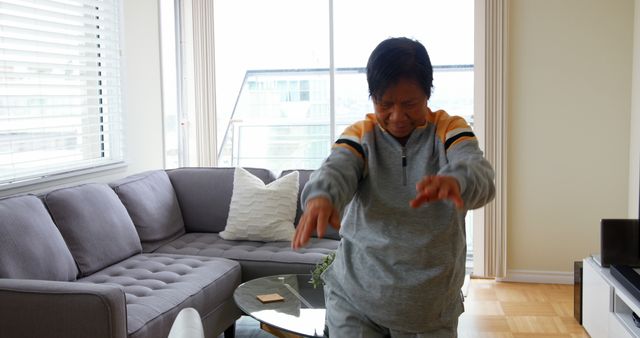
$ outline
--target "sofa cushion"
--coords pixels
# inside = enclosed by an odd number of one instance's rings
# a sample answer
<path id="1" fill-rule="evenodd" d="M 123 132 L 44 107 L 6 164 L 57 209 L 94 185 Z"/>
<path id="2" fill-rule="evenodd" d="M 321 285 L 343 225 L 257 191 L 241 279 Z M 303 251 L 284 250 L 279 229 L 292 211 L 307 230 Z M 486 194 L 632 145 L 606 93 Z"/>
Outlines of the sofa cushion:
<path id="1" fill-rule="evenodd" d="M 130 176 L 110 184 L 126 208 L 134 224 L 140 238 L 144 252 L 151 252 L 163 244 L 176 238 L 185 233 L 183 217 L 173 188 L 165 170 L 156 170 Z"/>
<path id="2" fill-rule="evenodd" d="M 122 288 L 126 295 L 127 319 L 127 328 L 129 336 L 158 337 L 166 336 L 177 313 L 184 307 L 193 307 L 205 318 L 218 307 L 231 299 L 235 289 L 240 283 L 241 275 L 239 263 L 219 258 L 154 254 L 137 255 L 77 281 L 87 283 L 116 285 Z M 238 317 L 240 312 L 236 310 Z"/>
<path id="3" fill-rule="evenodd" d="M 282 177 L 294 171 L 298 171 L 299 175 L 299 184 L 296 215 L 295 219 L 294 224 L 297 228 L 298 223 L 303 212 L 302 209 L 300 197 L 303 189 L 310 177 L 314 170 L 306 169 L 299 169 L 297 170 L 285 170 L 281 172 L 280 177 Z M 328 226 L 325 232 L 324 238 L 340 240 L 339 231 L 332 227 Z M 315 230 L 312 236 L 317 237 Z"/>
<path id="4" fill-rule="evenodd" d="M 78 270 L 71 254 L 60 233 L 53 222 L 43 203 L 38 197 L 31 195 L 23 195 L 9 198 L 0 199 L 0 248 L 0 278 L 35 279 L 61 281 L 70 281 L 75 280 Z"/>
<path id="5" fill-rule="evenodd" d="M 338 249 L 339 240 L 311 238 L 308 244 L 303 248 L 296 251 L 292 250 L 290 242 L 227 241 L 221 238 L 218 234 L 208 233 L 188 233 L 183 236 L 159 248 L 156 253 L 178 254 L 227 258 L 240 262 L 242 267 L 242 280 L 247 281 L 255 278 L 279 274 L 309 274 L 317 264 L 328 254 Z"/>
<path id="6" fill-rule="evenodd" d="M 266 185 L 259 179 L 244 169 L 238 167 L 235 169 L 233 191 L 229 213 L 225 230 L 219 233 L 221 238 L 229 240 L 276 241 L 290 241 L 295 233 L 293 223 L 295 215 L 298 190 L 298 172 L 293 172 Z"/>
<path id="7" fill-rule="evenodd" d="M 140 240 L 130 217 L 115 192 L 107 184 L 86 184 L 77 186 L 55 190 L 46 194 L 44 199 L 54 221 L 66 242 L 78 266 L 82 277 L 141 252 Z"/>
<path id="8" fill-rule="evenodd" d="M 214 168 L 180 168 L 167 171 L 177 197 L 183 216 L 186 232 L 218 232 L 223 231 L 226 225 L 233 188 L 234 168 L 224 167 L 216 167 Z M 245 168 L 267 184 L 275 180 L 273 173 L 266 169 Z"/>

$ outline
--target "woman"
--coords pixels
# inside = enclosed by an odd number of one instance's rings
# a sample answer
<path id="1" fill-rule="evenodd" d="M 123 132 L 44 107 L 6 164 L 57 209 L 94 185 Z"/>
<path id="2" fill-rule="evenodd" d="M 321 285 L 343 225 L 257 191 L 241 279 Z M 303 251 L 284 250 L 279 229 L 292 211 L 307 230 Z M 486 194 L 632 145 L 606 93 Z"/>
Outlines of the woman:
<path id="1" fill-rule="evenodd" d="M 342 240 L 333 263 L 324 274 L 328 329 L 331 338 L 377 337 L 456 337 L 458 317 L 463 311 L 461 290 L 465 272 L 466 246 L 464 218 L 467 210 L 482 207 L 494 197 L 493 170 L 484 158 L 474 134 L 464 119 L 440 111 L 432 112 L 428 106 L 433 80 L 433 70 L 426 48 L 417 41 L 405 38 L 391 38 L 380 43 L 371 54 L 367 66 L 367 80 L 375 114 L 368 114 L 365 119 L 348 127 L 335 143 L 332 152 L 306 185 L 301 198 L 305 208 L 292 242 L 294 250 L 304 246 L 315 229 L 321 237 L 328 224 L 340 229 L 340 215 L 344 213 L 341 230 Z"/>

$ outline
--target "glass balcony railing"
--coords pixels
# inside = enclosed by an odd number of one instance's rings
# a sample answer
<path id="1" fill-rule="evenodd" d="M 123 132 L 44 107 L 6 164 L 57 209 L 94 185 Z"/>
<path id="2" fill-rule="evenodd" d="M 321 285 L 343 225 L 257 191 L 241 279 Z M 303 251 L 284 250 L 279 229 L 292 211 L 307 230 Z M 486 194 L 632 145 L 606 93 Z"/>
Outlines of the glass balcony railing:
<path id="1" fill-rule="evenodd" d="M 329 69 L 300 69 L 295 70 L 277 70 L 247 71 L 233 110 L 230 114 L 218 154 L 218 165 L 239 166 L 257 166 L 271 169 L 276 173 L 285 168 L 316 169 L 328 154 L 332 142 L 330 134 Z M 429 104 L 432 109 L 444 108 L 451 114 L 463 116 L 468 122 L 473 123 L 473 65 L 468 65 L 434 66 L 435 87 Z M 335 71 L 335 135 L 339 135 L 344 127 L 364 118 L 365 114 L 374 111 L 367 92 L 365 68 L 342 68 Z"/>

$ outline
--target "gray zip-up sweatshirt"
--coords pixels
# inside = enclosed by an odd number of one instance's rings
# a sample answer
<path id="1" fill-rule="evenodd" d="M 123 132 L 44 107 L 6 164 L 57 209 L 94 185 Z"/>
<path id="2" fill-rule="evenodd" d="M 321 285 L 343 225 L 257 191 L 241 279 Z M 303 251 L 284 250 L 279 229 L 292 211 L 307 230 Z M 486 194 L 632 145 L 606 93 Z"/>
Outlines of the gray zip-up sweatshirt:
<path id="1" fill-rule="evenodd" d="M 379 325 L 408 332 L 424 332 L 443 324 L 447 325 L 463 311 L 461 292 L 465 271 L 466 247 L 464 218 L 467 210 L 481 207 L 492 199 L 495 193 L 493 169 L 484 158 L 474 134 L 462 118 L 449 116 L 445 111 L 428 111 L 426 124 L 415 129 L 404 147 L 379 125 L 374 114 L 369 114 L 366 119 L 348 127 L 336 142 L 330 155 L 319 169 L 313 173 L 301 196 L 303 207 L 312 197 L 327 196 L 340 211 L 344 210 L 340 233 L 342 238 L 335 261 L 323 275 L 323 279 L 331 289 L 343 295 L 357 309 Z M 465 210 L 458 210 L 451 201 L 436 201 L 412 209 L 408 202 L 416 197 L 416 183 L 428 175 L 453 175 L 459 182 Z"/>

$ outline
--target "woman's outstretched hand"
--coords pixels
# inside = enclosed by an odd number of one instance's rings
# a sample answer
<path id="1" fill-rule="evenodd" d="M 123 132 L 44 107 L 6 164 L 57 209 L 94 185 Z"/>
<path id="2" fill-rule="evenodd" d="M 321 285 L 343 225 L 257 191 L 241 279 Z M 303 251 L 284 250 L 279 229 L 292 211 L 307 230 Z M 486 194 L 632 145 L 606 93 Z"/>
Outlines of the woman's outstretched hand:
<path id="1" fill-rule="evenodd" d="M 329 199 L 325 197 L 317 197 L 307 201 L 304 213 L 301 217 L 296 229 L 292 242 L 292 248 L 296 250 L 306 245 L 315 229 L 319 238 L 323 237 L 326 231 L 328 225 L 330 225 L 336 229 L 340 229 L 340 217 L 338 212 Z"/>
<path id="2" fill-rule="evenodd" d="M 460 191 L 460 186 L 457 179 L 451 176 L 439 175 L 432 176 L 425 176 L 421 181 L 417 183 L 416 188 L 417 193 L 415 199 L 409 202 L 411 207 L 416 208 L 423 204 L 439 200 L 449 199 L 455 204 L 457 208 L 462 209 L 464 205 Z"/>

